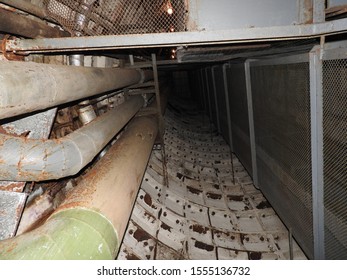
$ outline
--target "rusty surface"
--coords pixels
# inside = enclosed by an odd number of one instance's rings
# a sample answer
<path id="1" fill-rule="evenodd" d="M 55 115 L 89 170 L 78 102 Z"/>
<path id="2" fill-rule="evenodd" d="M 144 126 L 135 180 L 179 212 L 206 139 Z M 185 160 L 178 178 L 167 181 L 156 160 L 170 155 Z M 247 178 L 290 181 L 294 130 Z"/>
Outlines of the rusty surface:
<path id="1" fill-rule="evenodd" d="M 15 192 L 19 192 L 19 193 L 23 192 L 26 182 L 16 182 L 0 181 L 0 190 L 5 191 Z"/>
<path id="2" fill-rule="evenodd" d="M 63 204 L 59 206 L 56 212 L 62 211 L 66 209 L 82 207 L 94 210 L 100 212 L 109 219 L 114 226 L 119 238 L 121 239 L 125 231 L 134 201 L 139 188 L 157 131 L 157 126 L 156 121 L 152 118 L 139 117 L 134 119 L 125 130 L 125 131 L 112 147 L 108 151 L 68 194 Z M 136 236 L 140 241 L 147 237 L 143 235 L 141 231 L 137 231 Z M 151 204 L 151 198 L 147 195 L 146 200 L 149 205 Z"/>
<path id="3" fill-rule="evenodd" d="M 0 18 L 1 24 L 0 29 L 2 32 L 25 37 L 30 38 L 47 38 L 68 37 L 69 33 L 62 31 L 57 28 L 52 27 L 42 22 L 30 19 L 25 16 L 14 13 L 0 8 Z"/>
<path id="4" fill-rule="evenodd" d="M 342 6 L 337 6 L 326 9 L 325 13 L 327 18 L 330 19 L 334 17 L 342 15 L 347 13 L 347 5 L 340 5 Z"/>
<path id="5" fill-rule="evenodd" d="M 313 22 L 313 5 L 314 5 L 312 0 L 304 0 L 303 4 L 304 14 L 303 12 L 304 22 L 302 23 L 307 24 L 312 24 Z"/>
<path id="6" fill-rule="evenodd" d="M 4 181 L 0 181 L 0 190 L 5 191 L 15 192 L 19 192 L 19 193 L 23 192 L 26 182 L 14 182 Z M 5 126 L 0 126 L 0 133 L 13 136 L 21 136 L 23 135 L 19 135 L 5 128 L 3 127 Z M 24 133 L 24 137 L 25 135 L 27 133 Z"/>

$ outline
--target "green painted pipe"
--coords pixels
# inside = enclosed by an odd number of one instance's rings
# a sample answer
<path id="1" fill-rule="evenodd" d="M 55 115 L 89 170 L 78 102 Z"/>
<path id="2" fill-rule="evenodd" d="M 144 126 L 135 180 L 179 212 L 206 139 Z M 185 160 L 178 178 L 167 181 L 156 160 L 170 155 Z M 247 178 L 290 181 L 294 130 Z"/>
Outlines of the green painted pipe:
<path id="1" fill-rule="evenodd" d="M 92 259 L 94 260 L 101 259 L 114 259 L 119 242 L 114 228 L 110 222 L 101 214 L 88 209 L 68 209 L 54 214 L 40 227 L 36 229 L 12 239 L 9 239 L 1 242 L 0 253 L 0 259 L 18 259 L 31 260 L 35 259 L 50 260 Z"/>

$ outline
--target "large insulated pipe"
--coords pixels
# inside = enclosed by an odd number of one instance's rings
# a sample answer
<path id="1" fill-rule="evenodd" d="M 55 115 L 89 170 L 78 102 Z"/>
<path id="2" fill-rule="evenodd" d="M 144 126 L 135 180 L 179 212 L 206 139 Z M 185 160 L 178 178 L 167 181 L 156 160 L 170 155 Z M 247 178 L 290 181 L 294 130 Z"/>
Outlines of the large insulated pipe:
<path id="1" fill-rule="evenodd" d="M 114 259 L 125 231 L 138 190 L 158 131 L 157 122 L 154 118 L 140 117 L 135 117 L 126 129 L 124 133 L 110 149 L 107 153 L 92 169 L 71 192 L 65 201 L 50 217 L 42 226 L 25 234 L 0 242 L 0 259 Z"/>
<path id="2" fill-rule="evenodd" d="M 109 111 L 81 128 L 62 138 L 46 140 L 40 139 L 28 139 L 24 137 L 17 137 L 4 134 L 0 134 L 0 180 L 21 181 L 41 181 L 61 178 L 76 174 L 94 158 L 104 147 L 128 122 L 144 104 L 143 98 L 139 96 L 134 96 L 120 105 Z"/>
<path id="3" fill-rule="evenodd" d="M 12 62 L 2 61 L 0 64 L 0 119 L 44 109 L 110 91 L 146 81 L 152 79 L 153 75 L 152 71 L 145 71 L 137 69 L 111 68 L 80 67 L 60 65 L 43 64 L 28 62 Z"/>

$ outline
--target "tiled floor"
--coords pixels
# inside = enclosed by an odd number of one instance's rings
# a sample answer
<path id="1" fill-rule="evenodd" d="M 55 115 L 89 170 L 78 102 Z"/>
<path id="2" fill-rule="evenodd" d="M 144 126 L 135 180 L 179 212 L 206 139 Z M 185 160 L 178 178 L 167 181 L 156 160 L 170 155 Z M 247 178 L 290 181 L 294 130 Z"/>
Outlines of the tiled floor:
<path id="1" fill-rule="evenodd" d="M 289 259 L 289 243 L 287 230 L 260 191 L 255 188 L 250 177 L 236 157 L 233 156 L 235 183 L 233 181 L 230 151 L 227 145 L 221 136 L 217 135 L 206 118 L 198 112 L 190 111 L 186 113 L 172 107 L 167 110 L 165 117 L 166 126 L 165 141 L 167 185 L 165 184 L 161 150 L 154 150 L 151 157 L 119 254 L 117 259 Z M 294 259 L 305 259 L 306 257 L 294 241 L 293 251 Z"/>

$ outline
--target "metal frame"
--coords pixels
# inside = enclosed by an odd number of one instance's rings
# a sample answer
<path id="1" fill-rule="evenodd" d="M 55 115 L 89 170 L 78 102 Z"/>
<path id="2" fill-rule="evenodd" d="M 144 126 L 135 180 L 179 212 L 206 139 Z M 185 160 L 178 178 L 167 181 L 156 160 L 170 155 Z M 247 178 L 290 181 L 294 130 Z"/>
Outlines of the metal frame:
<path id="1" fill-rule="evenodd" d="M 248 112 L 249 122 L 250 142 L 251 150 L 253 181 L 255 187 L 260 188 L 259 184 L 258 175 L 257 165 L 256 148 L 255 134 L 254 123 L 253 104 L 252 99 L 251 73 L 250 72 L 250 64 L 252 60 L 246 60 L 244 65 L 245 65 L 246 84 L 247 98 Z"/>
<path id="2" fill-rule="evenodd" d="M 211 100 L 209 86 L 208 70 L 209 68 L 207 67 L 203 70 L 205 71 L 205 76 L 206 80 L 205 82 L 207 97 L 208 104 L 209 110 L 208 108 L 209 112 L 209 117 L 211 122 L 212 120 L 212 111 Z"/>
<path id="3" fill-rule="evenodd" d="M 229 97 L 228 80 L 226 71 L 230 66 L 230 64 L 223 64 L 223 76 L 224 90 L 226 107 L 227 117 L 228 127 L 228 131 L 229 143 L 231 150 L 232 154 L 234 151 L 234 149 L 232 135 L 231 113 L 230 108 Z"/>
<path id="4" fill-rule="evenodd" d="M 218 112 L 219 112 L 218 107 L 217 89 L 216 85 L 215 76 L 215 70 L 218 66 L 214 65 L 216 66 L 211 67 L 212 82 L 213 86 L 214 100 L 215 100 L 216 114 L 217 125 L 218 133 L 221 133 L 220 118 Z"/>
<path id="5" fill-rule="evenodd" d="M 322 70 L 321 47 L 316 45 L 310 53 L 310 83 L 311 117 L 311 146 L 312 168 L 312 201 L 313 223 L 314 247 L 314 259 L 325 259 L 324 226 L 324 187 L 323 164 L 323 99 Z"/>
<path id="6" fill-rule="evenodd" d="M 192 45 L 206 45 L 227 43 L 248 42 L 297 39 L 319 37 L 324 35 L 341 33 L 347 31 L 347 19 L 340 19 L 327 22 L 313 24 L 284 26 L 245 28 L 214 31 L 173 32 L 171 33 L 161 33 L 134 35 L 119 35 L 79 37 L 42 39 L 15 39 L 6 41 L 6 50 L 24 54 L 35 53 L 42 53 L 64 51 L 89 50 L 98 50 L 132 48 L 140 48 L 174 46 L 181 45 L 185 46 Z"/>

